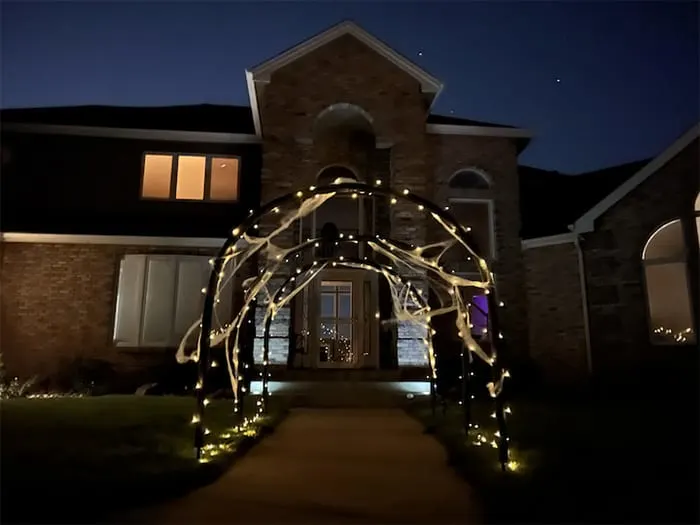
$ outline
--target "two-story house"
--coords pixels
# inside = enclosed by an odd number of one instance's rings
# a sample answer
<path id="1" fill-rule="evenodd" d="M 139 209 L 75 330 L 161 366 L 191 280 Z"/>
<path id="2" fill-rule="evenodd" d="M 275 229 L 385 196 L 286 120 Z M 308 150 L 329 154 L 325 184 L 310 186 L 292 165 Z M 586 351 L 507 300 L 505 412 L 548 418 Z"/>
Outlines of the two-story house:
<path id="1" fill-rule="evenodd" d="M 529 130 L 433 114 L 431 109 L 443 83 L 350 21 L 342 23 L 245 72 L 251 106 L 103 107 L 96 106 L 6 110 L 2 112 L 2 353 L 7 370 L 14 375 L 52 375 L 73 358 L 89 357 L 108 361 L 127 372 L 171 354 L 187 329 L 202 311 L 202 288 L 210 272 L 209 260 L 228 234 L 251 210 L 279 196 L 341 177 L 409 189 L 447 208 L 472 229 L 473 236 L 496 276 L 499 296 L 506 304 L 500 319 L 508 337 L 508 351 L 514 362 L 533 362 L 548 380 L 579 381 L 598 368 L 614 372 L 657 353 L 654 338 L 661 326 L 678 337 L 663 342 L 686 347 L 695 341 L 697 302 L 697 126 L 653 161 L 622 166 L 605 175 L 591 174 L 574 178 L 518 166 L 518 157 L 531 139 Z M 290 368 L 392 371 L 394 377 L 424 377 L 426 363 L 421 334 L 407 326 L 385 329 L 392 314 L 383 280 L 365 271 L 325 270 L 307 290 L 274 317 L 270 361 L 282 371 Z M 346 235 L 383 235 L 416 244 L 428 243 L 437 235 L 419 209 L 391 206 L 367 194 L 359 198 L 334 198 L 286 231 L 289 243 L 316 236 L 329 224 Z M 673 292 L 684 297 L 671 311 L 652 284 L 657 277 L 668 279 Z M 656 248 L 643 249 L 658 227 L 674 238 Z M 258 317 L 254 349 L 260 359 L 262 330 Z M 477 333 L 487 320 L 488 312 L 473 315 Z M 234 312 L 238 302 L 233 292 L 223 310 Z M 469 275 L 470 269 L 455 258 L 454 271 Z M 469 299 L 483 310 L 485 302 L 477 292 Z M 674 267 L 652 266 L 674 256 Z"/>

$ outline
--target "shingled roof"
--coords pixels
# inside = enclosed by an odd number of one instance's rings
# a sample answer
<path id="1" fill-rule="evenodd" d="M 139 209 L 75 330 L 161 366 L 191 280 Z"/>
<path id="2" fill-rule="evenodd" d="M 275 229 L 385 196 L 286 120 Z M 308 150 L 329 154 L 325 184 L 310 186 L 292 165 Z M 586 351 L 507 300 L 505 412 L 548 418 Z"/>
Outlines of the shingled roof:
<path id="1" fill-rule="evenodd" d="M 251 109 L 247 106 L 201 104 L 170 106 L 141 107 L 93 105 L 12 109 L 0 110 L 0 120 L 4 123 L 41 124 L 112 128 L 190 131 L 248 134 L 255 134 Z M 442 115 L 428 115 L 427 124 L 505 128 L 516 129 L 512 126 Z"/>
<path id="2" fill-rule="evenodd" d="M 521 236 L 526 239 L 560 234 L 569 232 L 568 226 L 572 224 L 580 217 L 647 164 L 652 159 L 647 159 L 574 175 L 525 166 L 520 166 Z"/>
<path id="3" fill-rule="evenodd" d="M 515 126 L 505 125 L 456 117 L 442 115 L 432 114 L 428 116 L 427 123 L 430 124 L 447 125 L 466 126 L 489 127 L 517 129 Z"/>
<path id="4" fill-rule="evenodd" d="M 25 123 L 114 128 L 162 130 L 251 134 L 255 133 L 251 111 L 248 106 L 201 104 L 197 105 L 163 106 L 159 107 L 136 107 L 95 105 L 13 109 L 5 109 L 0 112 L 1 123 Z"/>

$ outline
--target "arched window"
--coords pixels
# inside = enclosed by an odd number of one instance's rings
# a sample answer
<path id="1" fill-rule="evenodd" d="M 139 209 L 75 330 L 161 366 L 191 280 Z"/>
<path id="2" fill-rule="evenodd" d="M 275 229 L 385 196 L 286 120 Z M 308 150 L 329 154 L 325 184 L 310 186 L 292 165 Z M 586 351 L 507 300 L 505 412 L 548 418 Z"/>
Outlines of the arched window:
<path id="1" fill-rule="evenodd" d="M 679 218 L 666 223 L 657 229 L 649 238 L 643 250 L 642 255 L 646 285 L 646 294 L 652 342 L 662 344 L 676 344 L 693 343 L 697 338 L 694 330 L 686 261 L 686 252 L 682 224 Z"/>
<path id="2" fill-rule="evenodd" d="M 332 184 L 338 179 L 351 179 L 357 182 L 357 177 L 352 170 L 344 166 L 335 165 L 324 168 L 317 176 L 317 184 L 320 186 L 324 186 Z"/>
<path id="3" fill-rule="evenodd" d="M 448 185 L 450 189 L 471 190 L 488 190 L 491 186 L 490 178 L 484 173 L 474 169 L 467 169 L 456 172 L 450 179 Z"/>
<path id="4" fill-rule="evenodd" d="M 358 198 L 357 195 L 338 195 L 323 204 L 316 209 L 313 215 L 313 228 L 314 236 L 319 235 L 324 225 L 331 223 L 341 233 L 345 235 L 358 235 L 363 233 L 362 223 L 360 219 L 362 198 Z M 334 165 L 323 169 L 317 176 L 317 185 L 322 186 L 333 185 L 337 180 L 356 181 L 357 177 L 352 170 L 344 166 Z"/>

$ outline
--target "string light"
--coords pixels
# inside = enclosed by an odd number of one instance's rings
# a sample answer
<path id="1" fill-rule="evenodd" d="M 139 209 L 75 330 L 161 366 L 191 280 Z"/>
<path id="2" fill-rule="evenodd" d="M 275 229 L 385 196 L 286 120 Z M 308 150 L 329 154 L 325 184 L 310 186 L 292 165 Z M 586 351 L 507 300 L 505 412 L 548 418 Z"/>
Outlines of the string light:
<path id="1" fill-rule="evenodd" d="M 458 333 L 468 350 L 492 366 L 496 365 L 495 350 L 489 356 L 472 337 L 467 307 L 455 290 L 477 286 L 487 296 L 493 284 L 493 277 L 485 260 L 477 256 L 460 236 L 454 223 L 434 212 L 429 213 L 449 234 L 453 239 L 430 246 L 413 247 L 409 250 L 377 235 L 374 241 L 363 241 L 378 255 L 386 256 L 411 272 L 432 274 L 432 278 L 450 284 L 452 304 L 431 314 L 429 306 L 416 307 L 417 300 L 410 291 L 410 285 L 386 272 L 394 270 L 390 264 L 381 272 L 388 276 L 397 320 L 407 321 L 425 329 L 427 334 L 426 357 L 431 366 L 433 381 L 436 377 L 437 363 L 431 337 L 437 332 L 429 326 L 432 316 L 457 310 Z M 249 237 L 244 233 L 240 238 L 244 245 L 233 245 L 233 240 L 228 241 L 222 257 L 214 262 L 220 267 L 216 289 L 211 291 L 214 295 L 214 319 L 217 315 L 216 307 L 221 290 L 230 280 L 230 276 L 242 268 L 244 263 L 260 250 L 266 255 L 267 269 L 263 268 L 257 277 L 250 278 L 245 290 L 244 305 L 232 321 L 215 330 L 210 330 L 209 338 L 211 347 L 225 341 L 227 356 L 226 360 L 236 403 L 239 407 L 238 384 L 241 380 L 238 373 L 240 348 L 239 335 L 242 323 L 250 303 L 261 293 L 270 298 L 276 296 L 269 291 L 270 279 L 291 256 L 299 258 L 299 246 L 284 249 L 274 245 L 272 240 L 296 221 L 311 213 L 329 199 L 336 195 L 335 190 L 304 199 L 303 192 L 299 191 L 294 194 L 299 200 L 299 208 L 283 215 L 280 225 L 263 238 Z M 469 254 L 466 258 L 476 257 L 483 280 L 479 281 L 467 279 L 443 268 L 440 259 L 449 248 L 458 244 L 466 248 Z M 267 302 L 264 319 L 269 320 L 318 274 L 326 265 L 314 265 L 309 278 L 297 269 L 297 280 L 292 277 L 292 292 Z M 178 361 L 199 360 L 199 347 L 188 356 L 184 351 L 186 340 L 202 326 L 200 319 L 187 333 L 178 350 Z M 502 389 L 503 376 L 487 384 L 490 394 L 497 399 Z M 234 238 L 261 219 L 259 217 L 250 217 L 250 222 L 231 231 Z M 263 371 L 263 397 L 258 407 L 265 408 L 269 374 Z M 358 181 L 352 181 L 351 197 L 357 199 L 358 193 L 373 194 L 368 188 L 357 190 Z M 432 257 L 424 257 L 424 250 L 429 247 L 439 248 L 440 253 Z M 416 197 L 408 197 L 410 190 L 404 189 L 402 194 L 416 203 Z M 275 206 L 270 212 L 278 215 L 281 209 Z M 426 207 L 418 200 L 418 209 L 422 211 Z M 309 244 L 319 247 L 319 242 L 309 240 Z M 264 365 L 266 371 L 269 363 L 265 354 Z M 390 203 L 397 204 L 396 197 L 391 196 Z M 210 363 L 213 369 L 218 366 L 215 360 Z M 338 180 L 333 183 L 342 185 L 345 181 Z M 382 180 L 376 179 L 376 187 Z M 339 260 L 344 263 L 344 258 L 340 255 Z M 335 260 L 331 266 L 338 266 Z M 245 386 L 239 392 L 246 392 Z M 348 240 L 356 241 L 349 235 Z M 209 403 L 204 399 L 203 406 Z"/>

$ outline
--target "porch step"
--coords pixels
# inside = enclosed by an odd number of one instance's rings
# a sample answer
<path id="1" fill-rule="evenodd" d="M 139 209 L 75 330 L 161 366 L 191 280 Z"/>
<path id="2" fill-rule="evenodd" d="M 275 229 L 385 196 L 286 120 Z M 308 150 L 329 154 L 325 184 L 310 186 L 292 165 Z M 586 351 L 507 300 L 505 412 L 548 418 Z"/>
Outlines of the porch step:
<path id="1" fill-rule="evenodd" d="M 399 407 L 403 405 L 411 398 L 428 394 L 429 387 L 427 382 L 353 381 L 348 382 L 336 381 L 316 381 L 298 381 L 270 382 L 270 389 L 271 395 L 285 397 L 285 403 L 293 407 L 366 408 L 382 408 Z M 260 390 L 260 384 L 253 383 L 252 388 L 254 393 Z"/>
<path id="2" fill-rule="evenodd" d="M 327 382 L 331 383 L 368 382 L 424 381 L 429 374 L 428 368 L 420 367 L 407 367 L 390 370 L 366 369 L 289 369 L 284 366 L 270 366 L 269 370 L 270 376 L 273 380 L 282 381 Z"/>

